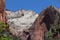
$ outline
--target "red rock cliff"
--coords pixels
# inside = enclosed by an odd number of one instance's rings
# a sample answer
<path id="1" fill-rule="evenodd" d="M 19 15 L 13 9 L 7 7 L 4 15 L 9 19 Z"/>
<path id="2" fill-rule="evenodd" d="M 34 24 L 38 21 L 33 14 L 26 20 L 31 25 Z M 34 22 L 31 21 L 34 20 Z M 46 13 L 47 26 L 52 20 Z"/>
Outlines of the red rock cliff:
<path id="1" fill-rule="evenodd" d="M 32 36 L 32 40 L 44 40 L 44 36 L 47 31 L 49 31 L 50 27 L 50 24 L 53 24 L 54 20 L 54 18 L 57 12 L 54 7 L 51 6 L 49 7 L 43 11 L 41 13 L 37 18 L 34 23 L 30 29 L 31 34 Z"/>
<path id="2" fill-rule="evenodd" d="M 7 15 L 5 11 L 5 0 L 0 0 L 0 21 L 1 21 L 5 23 L 7 22 Z"/>

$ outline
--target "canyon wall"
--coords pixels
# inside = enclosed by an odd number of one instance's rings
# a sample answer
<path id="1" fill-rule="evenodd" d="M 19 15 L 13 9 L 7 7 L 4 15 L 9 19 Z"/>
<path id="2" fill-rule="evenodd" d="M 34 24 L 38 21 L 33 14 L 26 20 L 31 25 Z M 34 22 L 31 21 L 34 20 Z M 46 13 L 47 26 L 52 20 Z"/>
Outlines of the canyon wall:
<path id="1" fill-rule="evenodd" d="M 5 11 L 6 3 L 5 2 L 7 1 L 3 0 L 0 0 L 0 21 L 1 21 L 5 23 L 7 23 L 7 15 Z"/>

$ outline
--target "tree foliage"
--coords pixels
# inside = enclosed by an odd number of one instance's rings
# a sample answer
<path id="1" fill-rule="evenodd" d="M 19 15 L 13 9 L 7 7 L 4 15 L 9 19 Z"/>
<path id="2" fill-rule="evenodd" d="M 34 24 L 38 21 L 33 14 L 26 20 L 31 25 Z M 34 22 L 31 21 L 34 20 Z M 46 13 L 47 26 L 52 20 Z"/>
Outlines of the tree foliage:
<path id="1" fill-rule="evenodd" d="M 53 38 L 59 35 L 57 34 L 60 34 L 60 27 L 59 20 L 59 16 L 60 14 L 56 13 L 54 23 L 49 26 L 51 27 L 47 34 L 48 39 L 49 38 Z"/>
<path id="2" fill-rule="evenodd" d="M 0 40 L 18 40 L 18 38 L 16 36 L 12 35 L 10 31 L 6 29 L 10 27 L 9 26 L 7 23 L 4 23 L 0 21 Z"/>

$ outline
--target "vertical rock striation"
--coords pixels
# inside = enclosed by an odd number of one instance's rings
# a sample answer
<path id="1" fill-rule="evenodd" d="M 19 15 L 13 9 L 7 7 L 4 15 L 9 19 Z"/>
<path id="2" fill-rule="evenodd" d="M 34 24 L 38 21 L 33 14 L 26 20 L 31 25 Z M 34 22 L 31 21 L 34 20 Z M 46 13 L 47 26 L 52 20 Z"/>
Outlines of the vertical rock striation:
<path id="1" fill-rule="evenodd" d="M 51 26 L 50 25 L 54 23 L 56 13 L 58 13 L 56 9 L 54 8 L 56 7 L 51 6 L 47 8 L 43 11 L 41 13 L 37 18 L 30 29 L 29 29 L 32 36 L 32 40 L 44 40 L 44 37 L 47 31 L 48 32 L 49 31 Z"/>
<path id="2" fill-rule="evenodd" d="M 1 21 L 5 23 L 7 22 L 7 15 L 5 11 L 5 0 L 0 0 L 0 21 Z"/>

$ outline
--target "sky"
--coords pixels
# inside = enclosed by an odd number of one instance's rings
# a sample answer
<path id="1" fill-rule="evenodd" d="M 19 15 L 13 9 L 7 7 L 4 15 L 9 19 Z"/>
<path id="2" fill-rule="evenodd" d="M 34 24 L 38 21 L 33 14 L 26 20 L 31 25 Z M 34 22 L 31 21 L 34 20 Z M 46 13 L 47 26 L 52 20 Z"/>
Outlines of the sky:
<path id="1" fill-rule="evenodd" d="M 6 9 L 13 11 L 22 10 L 22 9 L 25 10 L 31 10 L 37 12 L 35 13 L 40 13 L 42 11 L 46 8 L 52 5 L 58 8 L 60 8 L 60 0 L 6 0 Z"/>

